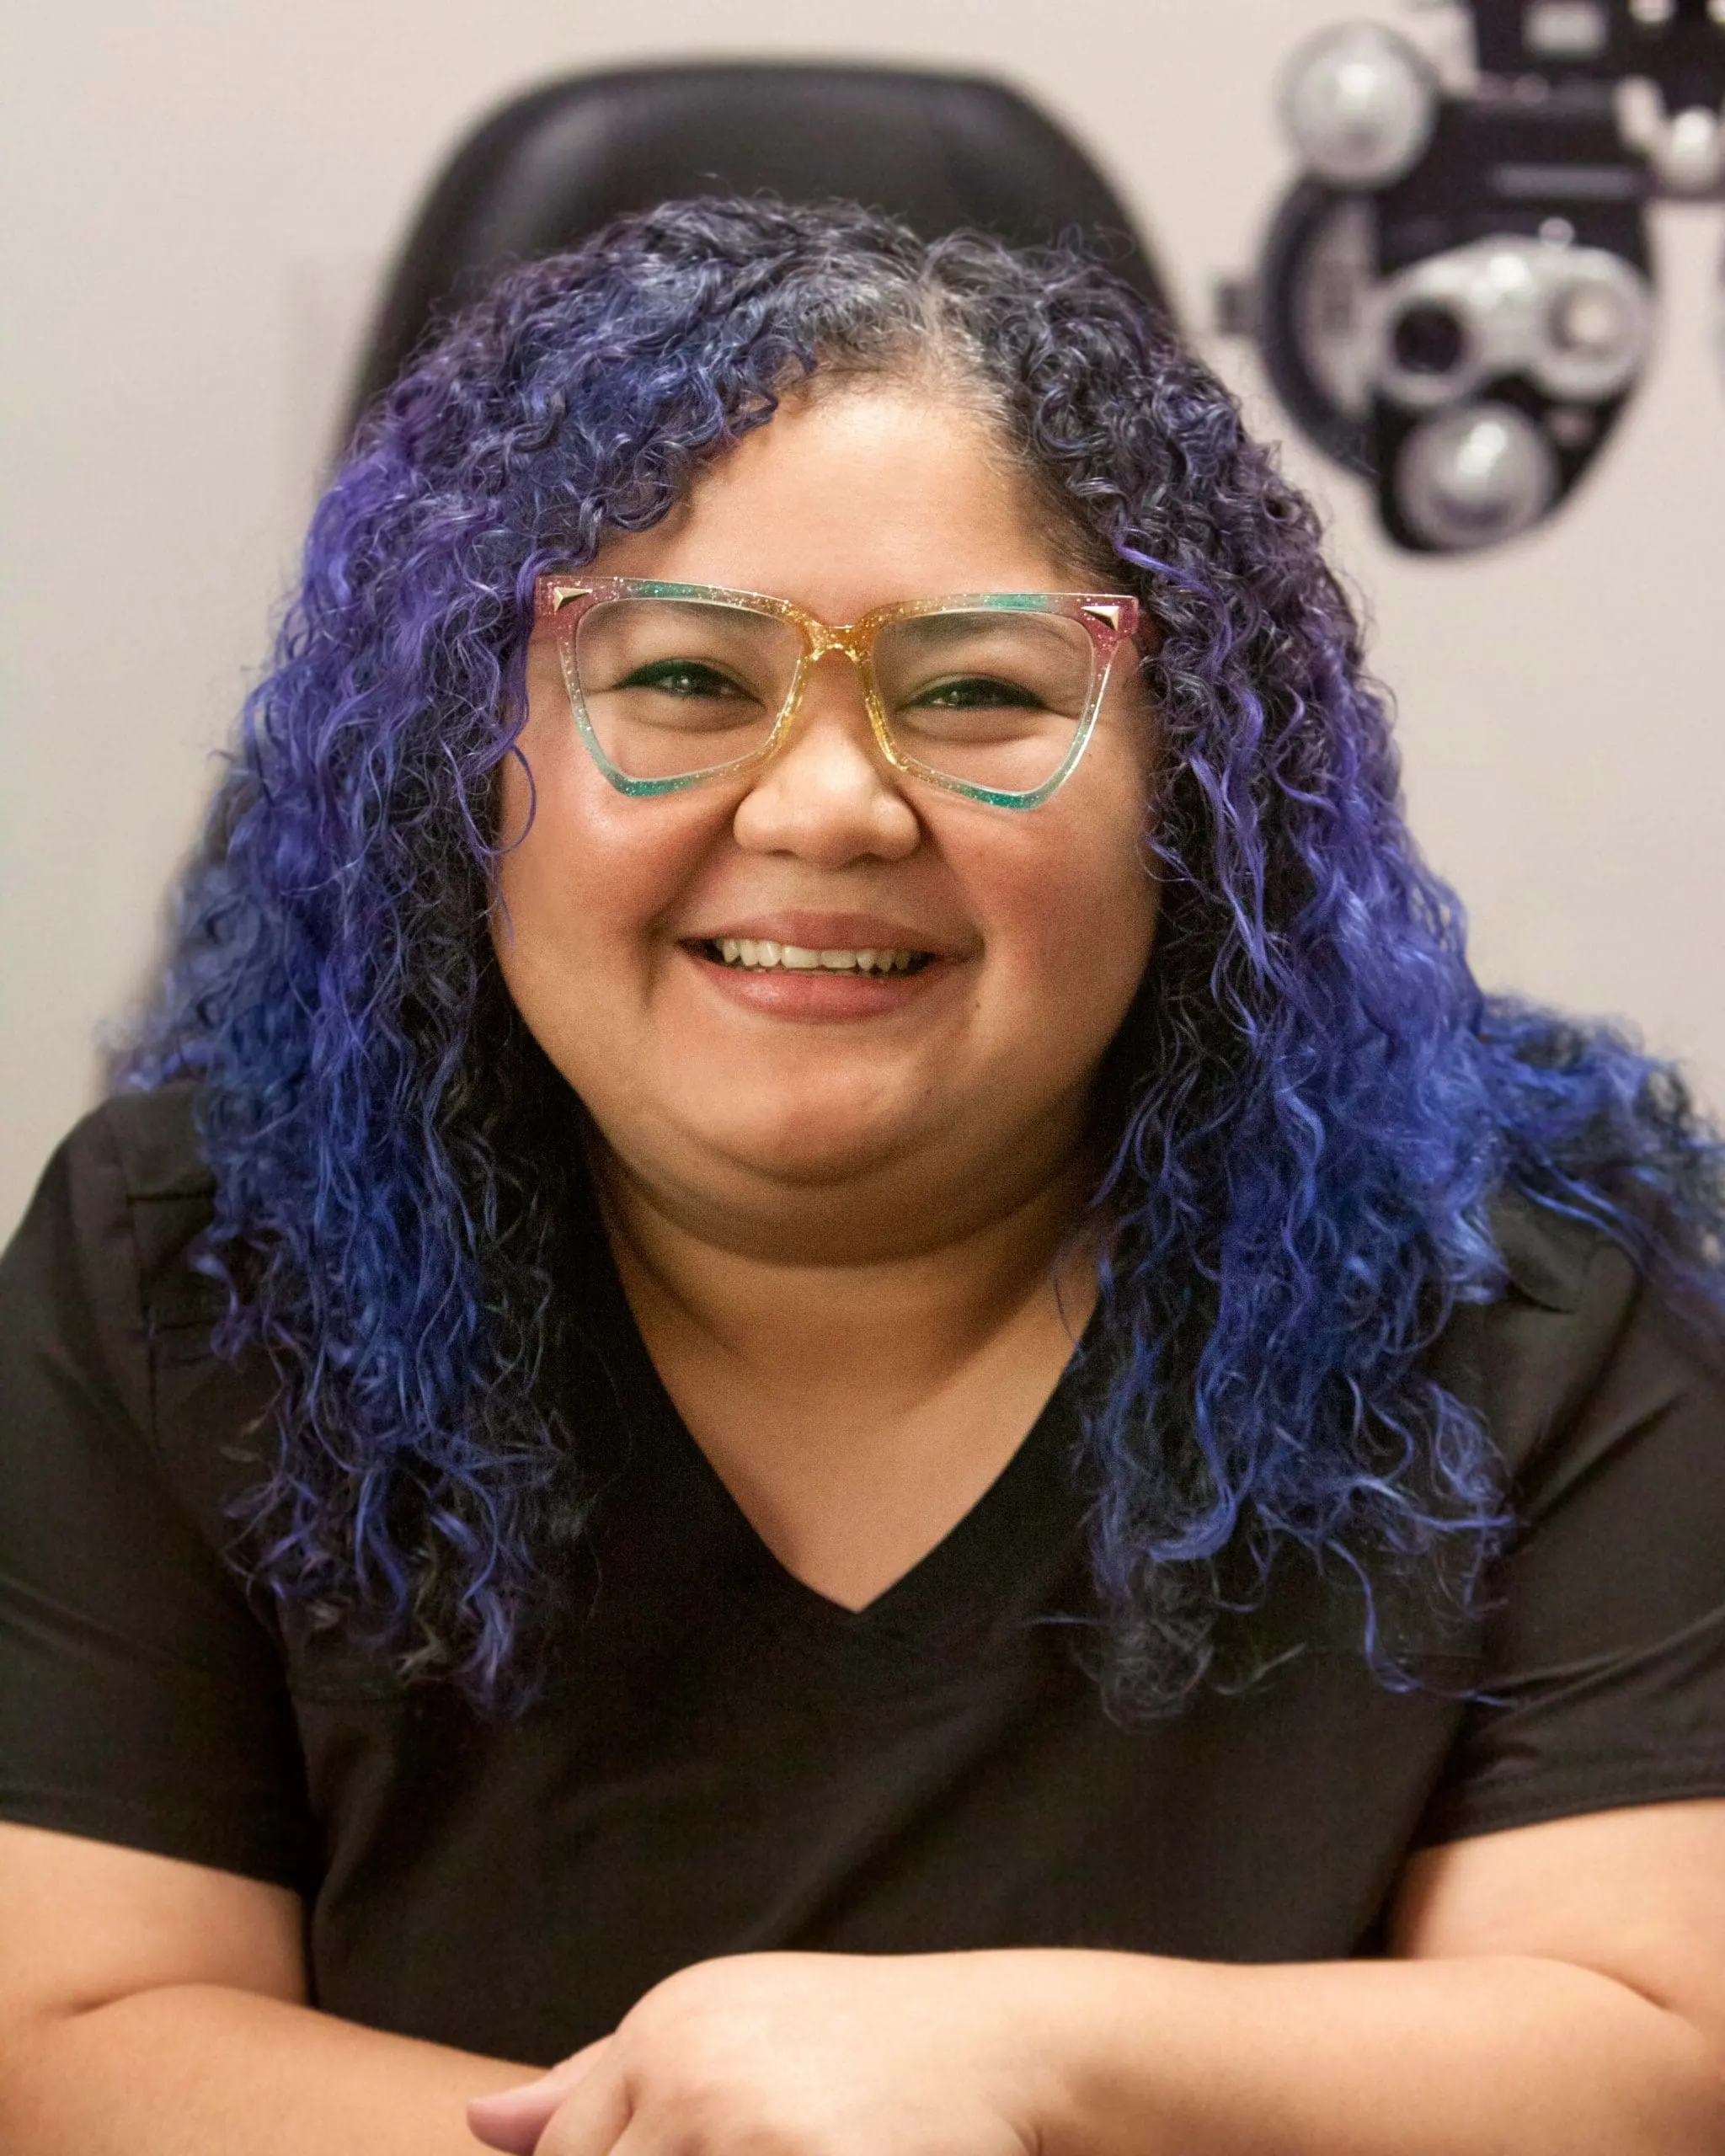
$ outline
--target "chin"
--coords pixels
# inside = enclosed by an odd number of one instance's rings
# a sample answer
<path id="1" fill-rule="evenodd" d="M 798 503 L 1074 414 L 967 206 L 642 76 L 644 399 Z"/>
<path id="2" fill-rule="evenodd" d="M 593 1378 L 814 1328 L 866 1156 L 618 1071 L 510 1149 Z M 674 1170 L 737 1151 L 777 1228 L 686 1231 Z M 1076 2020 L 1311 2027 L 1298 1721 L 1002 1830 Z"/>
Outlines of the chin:
<path id="1" fill-rule="evenodd" d="M 804 1186 L 837 1185 L 884 1169 L 916 1150 L 920 1134 L 898 1119 L 889 1122 L 877 1116 L 836 1116 L 829 1107 L 821 1109 L 791 1108 L 750 1118 L 745 1123 L 703 1129 L 697 1141 L 750 1173 Z"/>

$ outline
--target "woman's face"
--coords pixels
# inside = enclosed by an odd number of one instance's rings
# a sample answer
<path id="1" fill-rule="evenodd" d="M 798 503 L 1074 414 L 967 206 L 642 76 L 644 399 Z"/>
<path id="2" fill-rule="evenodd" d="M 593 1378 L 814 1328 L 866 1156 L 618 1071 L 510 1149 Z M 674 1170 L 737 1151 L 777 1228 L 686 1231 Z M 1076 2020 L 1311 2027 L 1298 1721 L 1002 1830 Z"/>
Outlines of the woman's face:
<path id="1" fill-rule="evenodd" d="M 1156 897 L 1140 852 L 1154 725 L 1130 646 L 1122 654 L 1084 760 L 1047 804 L 1028 812 L 982 805 L 897 773 L 878 754 L 854 667 L 834 654 L 813 666 L 788 741 L 764 767 L 660 798 L 628 798 L 609 787 L 578 738 L 553 647 L 541 632 L 529 653 L 529 716 L 503 792 L 504 855 L 492 934 L 512 999 L 632 1182 L 698 1230 L 766 1250 L 785 1231 L 805 1246 L 926 1246 L 1026 1200 L 1073 1161 L 1093 1074 L 1132 997 L 1151 951 Z M 973 412 L 930 391 L 873 382 L 791 400 L 699 481 L 685 508 L 649 532 L 613 536 L 594 571 L 779 595 L 836 625 L 897 600 L 941 595 L 1096 588 Z M 724 942 L 916 954 L 909 973 L 770 969 L 724 963 Z"/>

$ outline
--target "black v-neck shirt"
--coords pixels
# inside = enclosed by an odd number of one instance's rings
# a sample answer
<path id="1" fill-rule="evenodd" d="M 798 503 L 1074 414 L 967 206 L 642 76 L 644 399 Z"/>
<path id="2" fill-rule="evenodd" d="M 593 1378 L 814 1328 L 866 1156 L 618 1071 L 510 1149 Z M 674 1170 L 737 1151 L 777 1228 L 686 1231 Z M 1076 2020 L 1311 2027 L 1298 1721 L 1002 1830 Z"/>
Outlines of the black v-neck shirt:
<path id="1" fill-rule="evenodd" d="M 256 1473 L 255 1420 L 270 1404 L 265 1373 L 211 1355 L 211 1290 L 187 1255 L 211 1210 L 184 1088 L 109 1102 L 61 1147 L 0 1271 L 0 1816 L 290 1885 L 306 1896 L 313 1999 L 338 2015 L 524 2062 L 548 2063 L 604 2032 L 658 1979 L 700 1958 L 771 1948 L 881 1953 L 1057 1944 L 1252 1961 L 1370 1955 L 1404 1861 L 1420 1845 L 1581 1812 L 1725 1794 L 1725 1382 L 1599 1237 L 1510 1207 L 1499 1223 L 1512 1283 L 1496 1304 L 1459 1315 L 1436 1350 L 1439 1374 L 1484 1412 L 1509 1468 L 1521 1530 L 1480 1626 L 1422 1638 L 1414 1605 L 1396 1620 L 1420 1685 L 1391 1690 L 1365 1664 L 1355 1601 L 1294 1558 L 1235 1644 L 1242 1681 L 1204 1690 L 1176 1716 L 1130 1730 L 1108 1720 L 1086 1664 L 1096 1643 L 1069 1377 L 992 1486 L 938 1545 L 864 1611 L 847 1612 L 797 1582 L 766 1550 L 676 1416 L 635 1328 L 601 1237 L 574 1278 L 587 1348 L 571 1379 L 569 1422 L 599 1473 L 589 1584 L 538 1702 L 521 1719 L 484 1719 L 441 1684 L 409 1686 L 352 1651 L 286 1636 L 224 1563 L 231 1500 Z"/>

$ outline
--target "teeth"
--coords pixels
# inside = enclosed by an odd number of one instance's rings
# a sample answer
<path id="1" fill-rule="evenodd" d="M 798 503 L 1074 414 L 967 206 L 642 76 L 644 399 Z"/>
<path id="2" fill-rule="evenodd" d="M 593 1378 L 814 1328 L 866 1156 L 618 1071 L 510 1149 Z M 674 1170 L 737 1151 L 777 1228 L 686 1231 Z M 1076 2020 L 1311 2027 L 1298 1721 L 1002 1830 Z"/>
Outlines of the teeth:
<path id="1" fill-rule="evenodd" d="M 843 973 L 907 973 L 920 954 L 909 949 L 817 949 L 755 939 L 724 937 L 718 940 L 716 947 L 725 965 L 753 969 L 777 969 Z"/>

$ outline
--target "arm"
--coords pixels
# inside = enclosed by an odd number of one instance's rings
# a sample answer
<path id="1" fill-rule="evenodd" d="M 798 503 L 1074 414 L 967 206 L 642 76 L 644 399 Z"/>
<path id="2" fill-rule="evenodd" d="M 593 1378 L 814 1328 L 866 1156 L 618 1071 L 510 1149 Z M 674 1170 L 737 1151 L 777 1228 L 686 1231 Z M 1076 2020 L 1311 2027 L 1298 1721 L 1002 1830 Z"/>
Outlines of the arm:
<path id="1" fill-rule="evenodd" d="M 63 1834 L 0 1824 L 0 2146 L 11 2156 L 470 2156 L 476 2148 L 462 2120 L 465 2100 L 521 2079 L 521 2068 L 344 2024 L 306 2006 L 301 1903 L 286 1891 L 210 1869 Z"/>
<path id="2" fill-rule="evenodd" d="M 738 2156 L 767 2145 L 798 2156 L 1717 2156 L 1725 2143 L 1725 1801 L 1621 1811 L 1481 1837 L 1423 1854 L 1411 1865 L 1396 1911 L 1392 1961 L 1247 1967 L 1087 1951 L 1031 1951 L 906 1957 L 766 1956 L 707 1964 L 672 1978 L 641 2003 L 611 2039 L 532 2091 L 475 2107 L 475 2124 L 495 2146 L 550 2156 L 601 2156 L 622 2141 L 628 2156 Z"/>
<path id="3" fill-rule="evenodd" d="M 1197 2156 L 1714 2156 L 1725 2144 L 1725 1803 L 1692 1803 L 1606 1813 L 1488 1835 L 1425 1853 L 1410 1865 L 1396 1909 L 1391 1961 L 1252 1969 L 1115 1959 L 1095 1972 L 1092 2035 L 1075 2049 L 1079 2070 L 1065 2078 L 1064 2126 L 1046 2143 L 1049 2156 L 1167 2148 Z"/>

